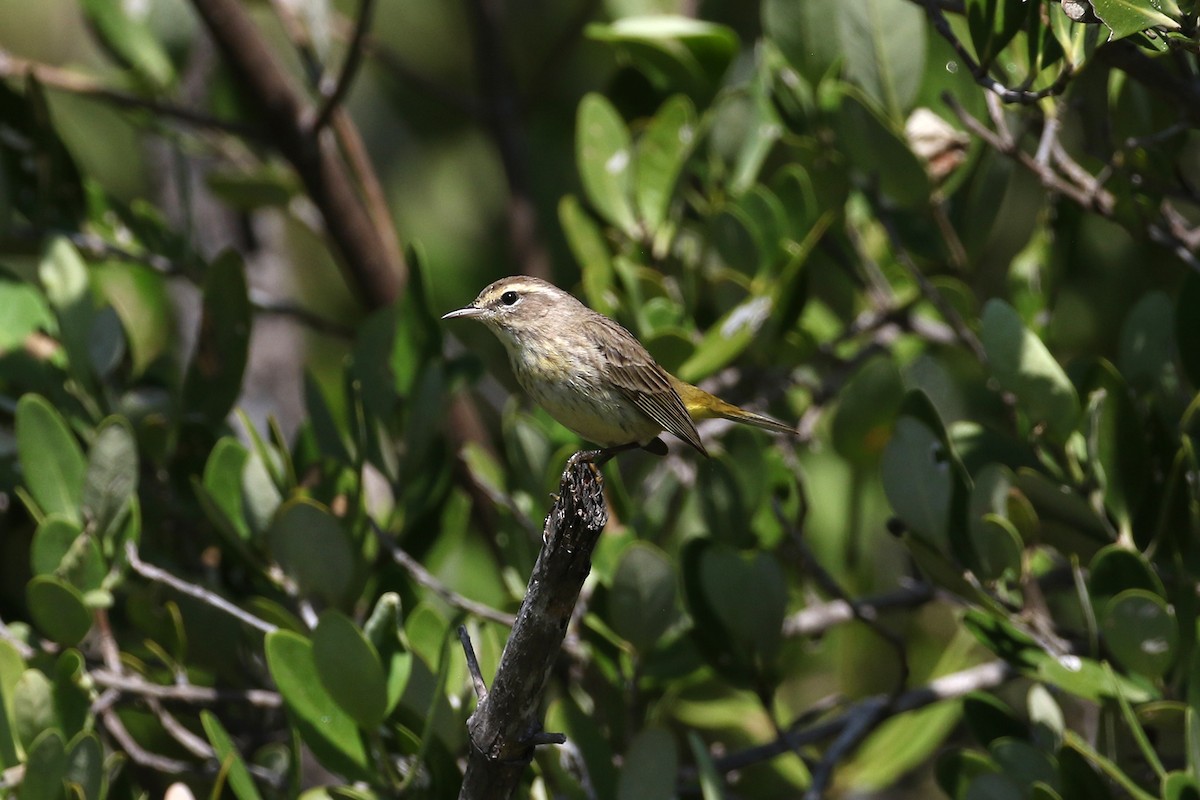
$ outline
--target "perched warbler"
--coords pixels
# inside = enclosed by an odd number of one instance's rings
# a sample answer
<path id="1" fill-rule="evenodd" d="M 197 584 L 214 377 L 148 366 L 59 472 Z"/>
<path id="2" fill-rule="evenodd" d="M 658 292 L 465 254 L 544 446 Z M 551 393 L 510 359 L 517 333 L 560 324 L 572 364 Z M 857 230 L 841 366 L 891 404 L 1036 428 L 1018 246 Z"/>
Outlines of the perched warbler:
<path id="1" fill-rule="evenodd" d="M 529 395 L 561 424 L 603 449 L 590 455 L 606 458 L 617 452 L 640 446 L 662 455 L 666 447 L 656 436 L 666 430 L 708 456 L 694 421 L 717 417 L 777 432 L 796 434 L 794 427 L 732 405 L 666 372 L 625 327 L 585 306 L 572 295 L 541 279 L 514 275 L 497 281 L 483 289 L 471 305 L 445 314 L 441 319 L 466 318 L 478 320 L 490 329 L 506 347 L 517 380 Z"/>

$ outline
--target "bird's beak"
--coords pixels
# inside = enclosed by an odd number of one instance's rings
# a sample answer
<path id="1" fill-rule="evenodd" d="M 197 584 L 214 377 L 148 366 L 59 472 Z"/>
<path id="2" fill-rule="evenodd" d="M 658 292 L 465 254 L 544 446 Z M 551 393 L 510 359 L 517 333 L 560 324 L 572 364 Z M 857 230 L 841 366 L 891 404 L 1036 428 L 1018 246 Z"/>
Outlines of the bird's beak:
<path id="1" fill-rule="evenodd" d="M 484 310 L 472 305 L 455 310 L 445 314 L 440 318 L 443 320 L 458 318 L 476 318 L 483 315 Z"/>

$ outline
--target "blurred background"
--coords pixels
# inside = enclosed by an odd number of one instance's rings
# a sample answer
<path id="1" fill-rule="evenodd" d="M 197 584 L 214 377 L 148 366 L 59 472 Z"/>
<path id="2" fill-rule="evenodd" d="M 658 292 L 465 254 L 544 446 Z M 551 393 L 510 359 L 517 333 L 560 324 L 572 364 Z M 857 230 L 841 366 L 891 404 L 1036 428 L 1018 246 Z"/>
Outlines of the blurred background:
<path id="1" fill-rule="evenodd" d="M 567 732 L 569 747 L 539 751 L 527 787 L 539 797 L 786 797 L 829 790 L 856 797 L 1101 797 L 1115 786 L 1195 785 L 1197 753 L 1182 746 L 1195 639 L 1194 387 L 1200 379 L 1198 176 L 1195 4 L 1021 2 L 573 0 L 354 3 L 300 0 L 211 0 L 0 0 L 0 628 L 0 675 L 9 726 L 0 732 L 0 765 L 17 769 L 57 751 L 64 776 L 94 751 L 110 760 L 94 796 L 158 794 L 176 783 L 197 794 L 341 797 L 456 794 L 472 692 L 452 631 L 466 619 L 490 680 L 508 631 L 458 599 L 512 614 L 522 596 L 563 462 L 583 444 L 519 394 L 500 344 L 481 326 L 437 321 L 502 275 L 546 277 L 629 327 L 668 370 L 735 402 L 798 425 L 794 440 L 711 421 L 700 426 L 711 461 L 672 441 L 666 459 L 633 452 L 606 468 L 610 521 L 545 707 L 546 730 Z M 851 721 L 863 698 L 888 696 L 1004 658 L 1011 665 L 924 709 L 874 718 L 839 751 L 831 733 L 787 744 L 824 720 Z M 273 692 L 266 710 L 182 703 L 165 714 L 147 684 Z M 236 622 L 215 603 L 148 574 L 130 551 L 229 601 L 263 624 Z M 350 629 L 342 663 L 311 654 Z M 425 566 L 439 590 L 422 581 L 392 547 Z M 1047 666 L 1065 656 L 1084 659 L 1079 673 Z"/>

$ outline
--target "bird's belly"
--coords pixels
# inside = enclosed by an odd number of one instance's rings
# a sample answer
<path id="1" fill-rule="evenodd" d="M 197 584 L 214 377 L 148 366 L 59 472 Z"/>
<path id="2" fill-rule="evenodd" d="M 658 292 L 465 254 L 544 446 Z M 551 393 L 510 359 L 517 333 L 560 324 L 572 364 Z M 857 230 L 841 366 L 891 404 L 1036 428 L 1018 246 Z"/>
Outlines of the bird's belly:
<path id="1" fill-rule="evenodd" d="M 609 388 L 581 373 L 559 376 L 539 372 L 534 365 L 520 364 L 514 360 L 514 371 L 519 382 L 531 398 L 557 421 L 586 440 L 606 448 L 632 443 L 646 443 L 662 432 L 662 427 L 649 418 L 616 389 Z"/>

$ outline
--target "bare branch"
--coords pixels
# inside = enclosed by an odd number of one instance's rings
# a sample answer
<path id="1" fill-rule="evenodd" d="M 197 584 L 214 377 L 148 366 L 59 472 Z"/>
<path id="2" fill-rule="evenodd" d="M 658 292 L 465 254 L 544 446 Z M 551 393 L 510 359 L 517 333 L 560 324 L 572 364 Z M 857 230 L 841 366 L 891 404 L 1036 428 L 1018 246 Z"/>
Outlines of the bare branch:
<path id="1" fill-rule="evenodd" d="M 255 141 L 263 141 L 264 132 L 238 123 L 219 119 L 206 114 L 109 87 L 90 76 L 82 73 L 25 59 L 0 48 L 0 78 L 16 77 L 30 78 L 46 86 L 62 91 L 103 101 L 122 108 L 146 111 L 155 116 L 173 120 L 198 128 L 216 131 Z"/>
<path id="2" fill-rule="evenodd" d="M 338 251 L 349 281 L 367 307 L 378 308 L 393 302 L 402 291 L 406 269 L 398 247 L 390 247 L 388 237 L 395 237 L 394 227 L 381 227 L 379 215 L 369 212 L 348 173 L 335 137 L 313 132 L 304 121 L 312 118 L 309 103 L 294 87 L 242 3 L 237 0 L 191 0 L 241 84 L 257 102 L 274 145 L 294 167 L 324 219 L 329 234 Z M 338 131 L 351 124 L 348 119 L 338 126 Z"/>
<path id="3" fill-rule="evenodd" d="M 407 552 L 393 542 L 373 519 L 370 523 L 381 545 L 391 556 L 394 562 L 401 567 L 421 586 L 432 591 L 451 606 L 471 614 L 479 618 L 510 627 L 515 623 L 513 616 L 463 596 L 448 587 Z"/>
<path id="4" fill-rule="evenodd" d="M 848 599 L 838 599 L 805 608 L 784 619 L 783 632 L 785 637 L 807 637 L 816 636 L 858 617 L 878 618 L 881 613 L 891 610 L 919 607 L 935 599 L 936 594 L 928 584 L 920 584 L 914 587 L 901 589 L 888 593 L 856 600 Z"/>
<path id="5" fill-rule="evenodd" d="M 264 633 L 276 631 L 276 626 L 250 614 L 216 594 L 208 590 L 179 578 L 164 570 L 140 560 L 135 544 L 129 542 L 126 546 L 126 553 L 130 566 L 135 572 L 149 580 L 169 586 L 179 592 L 226 613 L 251 627 Z"/>
<path id="6" fill-rule="evenodd" d="M 279 693 L 266 690 L 225 690 L 186 684 L 165 685 L 152 683 L 138 676 L 124 675 L 104 669 L 95 669 L 88 674 L 97 685 L 126 694 L 168 701 L 202 705 L 225 703 L 247 704 L 262 708 L 277 708 L 282 704 Z"/>
<path id="7" fill-rule="evenodd" d="M 328 124 L 335 109 L 339 107 L 347 94 L 363 58 L 365 48 L 364 41 L 369 30 L 374 8 L 374 0 L 361 0 L 357 19 L 340 72 L 336 80 L 322 79 L 321 93 L 324 97 L 324 101 L 312 125 L 313 132 L 317 133 Z"/>
<path id="8" fill-rule="evenodd" d="M 459 625 L 458 634 L 477 698 L 481 702 L 485 700 L 487 696 L 486 682 L 482 676 L 479 664 L 468 632 L 465 625 Z"/>

